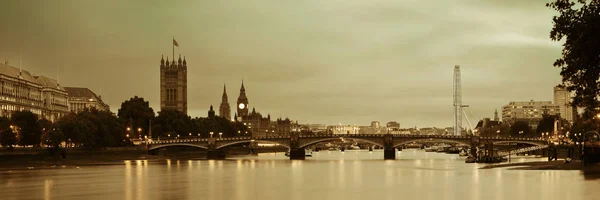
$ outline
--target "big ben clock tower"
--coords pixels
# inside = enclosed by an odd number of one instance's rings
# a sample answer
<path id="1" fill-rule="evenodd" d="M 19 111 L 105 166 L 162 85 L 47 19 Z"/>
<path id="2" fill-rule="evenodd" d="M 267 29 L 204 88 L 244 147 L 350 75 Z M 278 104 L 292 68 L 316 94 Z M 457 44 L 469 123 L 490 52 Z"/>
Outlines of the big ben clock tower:
<path id="1" fill-rule="evenodd" d="M 239 117 L 247 116 L 248 114 L 248 99 L 247 99 L 243 82 L 242 80 L 241 90 L 240 88 L 240 94 L 237 100 L 237 105 L 236 103 L 237 109 L 238 118 Z"/>

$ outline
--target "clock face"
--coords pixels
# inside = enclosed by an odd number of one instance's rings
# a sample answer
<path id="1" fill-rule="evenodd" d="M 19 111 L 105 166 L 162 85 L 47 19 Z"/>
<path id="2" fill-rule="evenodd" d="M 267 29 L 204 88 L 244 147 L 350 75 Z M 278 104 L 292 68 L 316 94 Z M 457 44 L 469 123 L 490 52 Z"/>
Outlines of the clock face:
<path id="1" fill-rule="evenodd" d="M 246 106 L 242 103 L 240 103 L 239 106 L 240 109 L 244 109 L 245 107 Z"/>

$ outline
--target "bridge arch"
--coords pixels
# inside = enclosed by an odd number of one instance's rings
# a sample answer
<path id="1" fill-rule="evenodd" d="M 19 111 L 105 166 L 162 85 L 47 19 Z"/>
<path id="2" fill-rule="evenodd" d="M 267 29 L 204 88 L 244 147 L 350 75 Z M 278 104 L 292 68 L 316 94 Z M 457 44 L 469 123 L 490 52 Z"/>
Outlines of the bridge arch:
<path id="1" fill-rule="evenodd" d="M 147 150 L 151 151 L 149 150 L 154 150 L 164 148 L 178 146 L 185 146 L 194 147 L 202 149 L 208 149 L 208 147 L 196 144 L 182 143 L 170 143 L 166 144 L 154 145 Z"/>
<path id="2" fill-rule="evenodd" d="M 342 138 L 346 139 L 350 139 L 359 141 L 371 144 L 380 146 L 384 146 L 383 143 L 378 142 L 363 138 L 344 137 L 333 137 L 331 138 L 324 138 L 318 139 L 304 143 L 303 143 L 298 147 L 303 148 L 304 148 L 308 146 L 323 142 L 338 140 L 339 140 Z"/>
<path id="3" fill-rule="evenodd" d="M 246 139 L 248 140 L 233 141 L 229 143 L 222 144 L 217 146 L 216 149 L 219 149 L 234 145 L 239 144 L 245 143 L 256 142 L 266 143 L 279 145 L 283 146 L 287 148 L 290 148 L 290 145 L 282 142 L 276 141 L 264 140 L 250 139 Z"/>
<path id="4" fill-rule="evenodd" d="M 420 138 L 416 139 L 411 139 L 398 142 L 394 142 L 394 146 L 393 147 L 395 148 L 399 146 L 414 142 L 431 142 L 450 143 L 459 144 L 463 145 L 470 146 L 470 142 L 460 140 L 456 140 L 439 138 Z"/>

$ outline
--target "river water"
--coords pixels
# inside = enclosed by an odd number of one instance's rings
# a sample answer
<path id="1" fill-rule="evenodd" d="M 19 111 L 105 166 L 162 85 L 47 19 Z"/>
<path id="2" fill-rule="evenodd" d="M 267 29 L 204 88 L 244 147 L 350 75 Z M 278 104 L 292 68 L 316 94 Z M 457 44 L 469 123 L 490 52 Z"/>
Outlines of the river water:
<path id="1" fill-rule="evenodd" d="M 0 200 L 23 199 L 108 199 L 112 200 L 123 199 L 214 199 L 239 200 L 252 199 L 262 200 L 271 199 L 337 199 L 352 200 L 409 199 L 430 200 L 453 199 L 459 200 L 474 199 L 497 200 L 542 199 L 547 200 L 600 199 L 600 179 L 587 179 L 578 171 L 513 170 L 503 169 L 480 169 L 484 164 L 464 164 L 464 158 L 454 155 L 407 149 L 397 154 L 397 160 L 383 160 L 383 152 L 353 151 L 339 152 L 325 151 L 317 152 L 303 161 L 291 161 L 281 153 L 234 157 L 219 161 L 195 160 L 173 160 L 155 161 L 135 160 L 103 166 L 82 166 L 78 168 L 8 170 L 0 171 Z M 513 159 L 513 162 L 540 161 L 545 159 L 528 157 Z"/>

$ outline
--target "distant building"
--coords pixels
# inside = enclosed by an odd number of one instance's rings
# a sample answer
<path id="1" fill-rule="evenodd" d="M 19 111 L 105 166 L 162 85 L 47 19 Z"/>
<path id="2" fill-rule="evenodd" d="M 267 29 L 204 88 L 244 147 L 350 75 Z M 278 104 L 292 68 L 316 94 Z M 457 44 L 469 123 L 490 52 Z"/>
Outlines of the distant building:
<path id="1" fill-rule="evenodd" d="M 473 134 L 476 135 L 480 136 L 478 135 L 484 136 L 482 135 L 489 136 L 497 136 L 492 134 L 495 134 L 488 131 L 493 130 L 499 130 L 499 129 L 502 124 L 502 122 L 494 120 L 490 120 L 490 118 L 485 118 L 481 120 L 477 123 L 477 124 L 473 131 Z M 490 132 L 486 134 L 486 132 Z M 488 135 L 491 134 L 493 135 Z"/>
<path id="2" fill-rule="evenodd" d="M 389 121 L 391 122 L 387 122 L 386 125 L 387 128 L 395 129 L 397 129 L 395 130 L 400 129 L 400 124 L 398 122 L 394 121 Z"/>
<path id="3" fill-rule="evenodd" d="M 187 62 L 185 56 L 182 62 L 181 55 L 177 61 L 173 58 L 173 62 L 169 62 L 168 56 L 166 61 L 161 57 L 160 72 L 160 94 L 161 110 L 170 109 L 174 109 L 182 112 L 187 114 Z"/>
<path id="4" fill-rule="evenodd" d="M 220 116 L 228 120 L 232 120 L 231 117 L 230 104 L 229 106 L 228 97 L 226 91 L 226 87 L 224 84 L 222 99 L 222 101 L 219 108 L 219 116 Z"/>
<path id="5" fill-rule="evenodd" d="M 292 121 L 288 118 L 283 119 L 279 118 L 275 121 L 275 127 L 274 134 L 272 135 L 281 136 L 285 136 L 290 135 L 290 134 L 292 130 Z"/>
<path id="6" fill-rule="evenodd" d="M 554 89 L 554 104 L 558 106 L 559 106 L 559 111 L 561 118 L 563 118 L 570 122 L 573 122 L 574 118 L 574 114 L 576 114 L 576 108 L 572 106 L 571 105 L 571 96 L 569 91 L 563 86 L 555 86 Z"/>
<path id="7" fill-rule="evenodd" d="M 534 129 L 538 126 L 537 125 L 542 118 L 543 114 L 555 115 L 560 114 L 560 106 L 554 104 L 550 101 L 532 101 L 516 102 L 512 102 L 502 107 L 502 121 L 505 123 L 511 124 L 517 121 L 527 121 L 530 127 Z"/>
<path id="8" fill-rule="evenodd" d="M 237 105 L 236 103 L 237 111 L 237 116 L 239 117 L 243 117 L 248 115 L 249 103 L 246 93 L 243 81 L 242 82 L 240 90 L 240 94 L 237 100 Z"/>
<path id="9" fill-rule="evenodd" d="M 323 134 L 327 133 L 327 125 L 323 124 L 307 124 L 308 127 L 310 131 L 316 134 Z"/>
<path id="10" fill-rule="evenodd" d="M 6 61 L 0 65 L 0 116 L 11 117 L 12 113 L 16 111 L 29 111 L 37 115 L 41 118 L 54 121 L 68 113 L 67 94 L 65 90 L 60 86 L 56 80 L 42 76 L 32 76 L 30 72 L 11 66 Z"/>
<path id="11" fill-rule="evenodd" d="M 87 108 L 94 108 L 98 110 L 105 111 L 110 111 L 108 104 L 104 103 L 99 95 L 96 94 L 87 88 L 71 87 L 64 87 L 64 88 L 68 94 L 69 110 L 76 113 L 81 111 Z"/>
<path id="12" fill-rule="evenodd" d="M 500 121 L 498 115 L 498 113 L 497 108 L 494 113 L 494 121 Z"/>
<path id="13" fill-rule="evenodd" d="M 359 126 L 351 125 L 343 125 L 339 124 L 341 125 L 334 125 L 329 127 L 333 134 L 358 134 L 360 133 L 360 129 Z"/>
<path id="14" fill-rule="evenodd" d="M 376 129 L 380 128 L 380 122 L 378 121 L 372 121 L 371 123 L 371 127 L 373 128 L 377 128 Z"/>
<path id="15" fill-rule="evenodd" d="M 270 115 L 267 115 L 267 117 L 263 117 L 261 113 L 258 112 L 253 108 L 252 112 L 248 113 L 248 99 L 246 96 L 245 88 L 243 82 L 240 89 L 240 94 L 237 101 L 237 112 L 235 115 L 235 120 L 241 122 L 248 127 L 248 129 L 252 134 L 253 137 L 263 137 L 273 135 L 275 134 L 275 128 L 271 124 Z"/>

